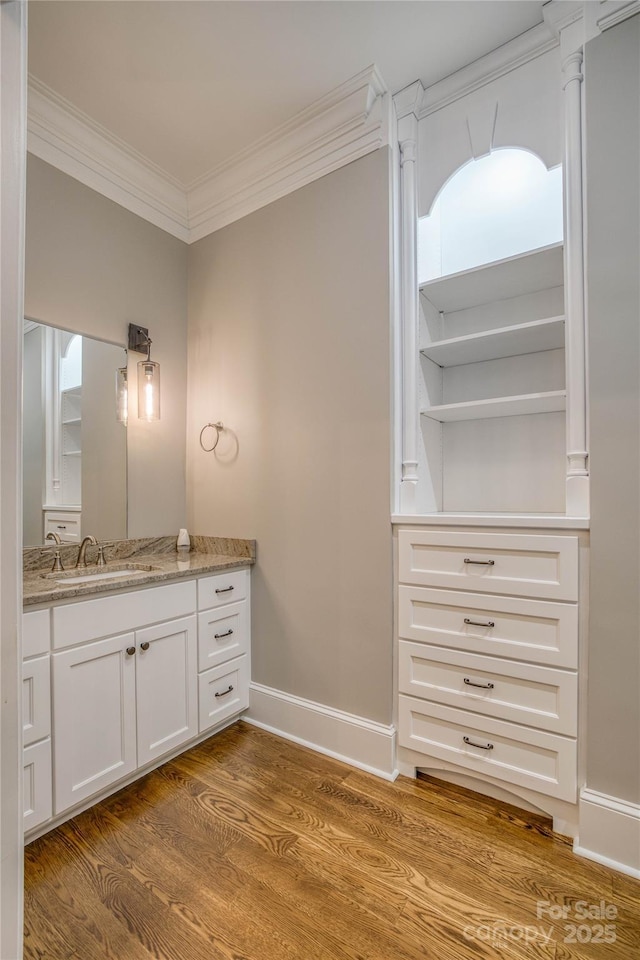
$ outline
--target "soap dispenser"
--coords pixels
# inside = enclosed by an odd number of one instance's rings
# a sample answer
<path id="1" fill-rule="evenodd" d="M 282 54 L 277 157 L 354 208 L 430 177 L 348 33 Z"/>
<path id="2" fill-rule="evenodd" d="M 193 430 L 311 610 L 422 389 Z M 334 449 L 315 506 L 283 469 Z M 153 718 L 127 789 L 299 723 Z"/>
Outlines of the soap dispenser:
<path id="1" fill-rule="evenodd" d="M 176 544 L 178 555 L 183 558 L 187 558 L 190 550 L 190 540 L 188 532 L 186 528 L 180 528 Z"/>

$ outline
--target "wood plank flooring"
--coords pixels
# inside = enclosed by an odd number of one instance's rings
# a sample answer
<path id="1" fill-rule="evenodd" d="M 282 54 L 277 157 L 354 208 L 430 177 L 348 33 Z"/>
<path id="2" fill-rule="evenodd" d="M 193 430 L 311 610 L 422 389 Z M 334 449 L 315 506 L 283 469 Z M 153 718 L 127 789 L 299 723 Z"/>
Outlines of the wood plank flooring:
<path id="1" fill-rule="evenodd" d="M 495 957 L 516 960 L 637 960 L 640 956 L 640 883 L 573 855 L 568 842 L 552 834 L 545 820 L 428 778 L 388 783 L 239 722 L 26 847 L 25 956 L 29 960 L 376 960 L 488 960 Z M 580 903 L 613 905 L 617 910 L 613 928 L 600 930 L 598 919 L 580 919 Z M 546 903 L 542 917 L 537 916 L 538 901 Z"/>

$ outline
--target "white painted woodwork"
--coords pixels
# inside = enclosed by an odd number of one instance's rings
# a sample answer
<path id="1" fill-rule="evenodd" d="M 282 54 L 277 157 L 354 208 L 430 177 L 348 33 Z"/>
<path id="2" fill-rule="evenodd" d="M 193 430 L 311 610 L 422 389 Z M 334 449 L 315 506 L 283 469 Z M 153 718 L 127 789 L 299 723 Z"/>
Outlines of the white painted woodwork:
<path id="1" fill-rule="evenodd" d="M 127 655 L 127 648 L 135 648 L 135 635 L 130 632 L 52 655 L 54 706 L 53 714 L 54 746 L 55 813 L 58 813 L 96 793 L 125 776 L 136 768 L 136 746 L 135 655 Z M 107 622 L 100 629 L 110 629 Z"/>
<path id="2" fill-rule="evenodd" d="M 422 354 L 442 367 L 447 367 L 564 348 L 564 316 L 559 316 L 485 331 L 478 333 L 432 342 L 421 350 Z"/>
<path id="3" fill-rule="evenodd" d="M 431 406 L 420 410 L 423 415 L 440 422 L 451 422 L 488 419 L 563 411 L 566 406 L 566 391 L 562 390 L 516 396 L 511 396 Z"/>
<path id="4" fill-rule="evenodd" d="M 563 285 L 563 244 L 554 244 L 536 250 L 424 283 L 420 287 L 421 294 L 429 300 L 438 311 L 448 312 L 457 311 L 482 304 L 532 293 Z"/>
<path id="5" fill-rule="evenodd" d="M 573 737 L 577 735 L 577 673 L 475 654 L 468 651 L 455 651 L 401 640 L 399 646 L 399 690 L 405 694 Z"/>
<path id="6" fill-rule="evenodd" d="M 23 662 L 22 675 L 23 679 L 22 694 L 23 743 L 25 747 L 51 735 L 50 659 L 48 654 Z"/>
<path id="7" fill-rule="evenodd" d="M 59 649 L 117 633 L 137 629 L 154 623 L 178 618 L 196 612 L 196 587 L 193 579 L 144 589 L 55 607 L 52 611 L 53 631 L 53 649 Z"/>
<path id="8" fill-rule="evenodd" d="M 183 619 L 153 626 L 136 632 L 136 699 L 137 721 L 137 765 L 141 766 L 152 761 L 198 735 L 197 679 L 197 618 L 193 615 Z M 142 644 L 149 645 L 145 651 Z"/>
<path id="9" fill-rule="evenodd" d="M 249 570 L 233 570 L 208 577 L 200 578 L 197 583 L 198 589 L 198 610 L 203 610 L 246 599 L 249 591 Z"/>
<path id="10" fill-rule="evenodd" d="M 574 537 L 456 532 L 417 529 L 398 531 L 400 581 L 411 584 L 561 600 L 576 600 L 578 595 L 578 539 Z"/>
<path id="11" fill-rule="evenodd" d="M 198 670 L 202 671 L 249 652 L 250 644 L 248 601 L 241 601 L 198 613 Z"/>
<path id="12" fill-rule="evenodd" d="M 398 599 L 398 630 L 401 638 L 458 650 L 556 667 L 575 669 L 578 663 L 578 609 L 576 605 L 515 597 L 495 596 L 411 586 L 400 584 Z M 468 625 L 465 620 L 476 621 Z"/>
<path id="13" fill-rule="evenodd" d="M 25 747 L 23 753 L 23 787 L 22 791 L 23 805 L 23 827 L 25 833 L 50 819 L 52 815 L 52 773 L 51 740 L 49 738 Z"/>
<path id="14" fill-rule="evenodd" d="M 42 609 L 23 613 L 22 619 L 22 658 L 28 658 L 48 653 L 50 649 L 50 609 Z"/>
<path id="15" fill-rule="evenodd" d="M 44 539 L 51 531 L 59 535 L 63 543 L 80 543 L 81 537 L 81 514 L 77 511 L 60 511 L 46 510 L 44 514 Z"/>
<path id="16" fill-rule="evenodd" d="M 576 801 L 577 749 L 575 740 L 506 721 L 482 716 L 467 711 L 406 696 L 401 694 L 399 698 L 399 745 L 433 757 L 454 762 L 459 766 L 482 775 L 483 770 L 490 776 L 571 802 Z M 472 744 L 465 743 L 464 736 L 470 739 Z"/>
<path id="17" fill-rule="evenodd" d="M 402 406 L 400 500 L 402 509 L 411 509 L 415 503 L 416 485 L 418 481 L 418 427 L 417 356 L 418 334 L 417 254 L 417 120 L 411 112 L 398 121 L 398 139 L 400 150 L 400 210 L 402 255 L 400 261 L 401 276 L 400 293 L 402 325 L 401 334 L 403 402 Z"/>
<path id="18" fill-rule="evenodd" d="M 240 657 L 201 673 L 198 678 L 199 692 L 199 730 L 202 732 L 247 708 L 249 704 L 249 663 L 247 655 Z"/>
<path id="19" fill-rule="evenodd" d="M 582 68 L 583 54 L 581 49 L 568 56 L 563 64 L 565 155 L 564 153 L 565 187 L 564 191 L 566 244 L 565 255 L 565 288 L 567 327 L 566 346 L 567 383 L 571 385 L 570 401 L 567 407 L 567 512 L 576 515 L 589 514 L 588 486 L 588 450 L 587 446 L 585 292 L 583 188 L 582 127 Z"/>

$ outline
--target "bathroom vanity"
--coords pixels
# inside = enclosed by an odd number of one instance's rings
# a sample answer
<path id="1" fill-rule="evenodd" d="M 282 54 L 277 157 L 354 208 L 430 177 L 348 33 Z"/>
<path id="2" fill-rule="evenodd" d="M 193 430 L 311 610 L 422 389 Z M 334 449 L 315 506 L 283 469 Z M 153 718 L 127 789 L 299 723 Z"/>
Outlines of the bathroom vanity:
<path id="1" fill-rule="evenodd" d="M 228 541 L 195 537 L 195 547 L 185 560 L 178 557 L 169 537 L 151 541 L 120 541 L 117 560 L 105 567 L 63 572 L 53 579 L 30 550 L 24 584 L 23 647 L 24 798 L 24 836 L 30 840 L 233 721 L 249 706 L 250 652 L 250 567 L 256 557 L 254 541 Z M 79 584 L 74 574 L 86 575 Z"/>

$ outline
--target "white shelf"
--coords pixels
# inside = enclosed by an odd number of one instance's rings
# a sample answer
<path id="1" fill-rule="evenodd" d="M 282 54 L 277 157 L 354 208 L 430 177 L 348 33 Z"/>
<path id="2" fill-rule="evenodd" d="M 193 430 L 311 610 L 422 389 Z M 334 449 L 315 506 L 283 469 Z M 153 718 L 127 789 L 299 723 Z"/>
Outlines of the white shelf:
<path id="1" fill-rule="evenodd" d="M 82 422 L 80 417 L 78 417 L 74 418 L 64 419 L 62 423 L 66 426 L 72 425 L 71 426 L 79 425 Z"/>
<path id="2" fill-rule="evenodd" d="M 81 450 L 73 450 L 71 451 L 64 451 L 62 455 L 64 456 L 77 457 L 81 456 Z"/>
<path id="3" fill-rule="evenodd" d="M 434 406 L 421 410 L 421 414 L 441 422 L 454 422 L 563 411 L 566 407 L 566 391 L 550 391 L 548 392 L 495 398 Z"/>
<path id="4" fill-rule="evenodd" d="M 427 282 L 420 286 L 420 291 L 438 310 L 446 313 L 531 293 L 563 285 L 563 244 L 554 244 L 534 251 Z"/>
<path id="5" fill-rule="evenodd" d="M 543 514 L 451 512 L 440 512 L 427 514 L 392 514 L 391 521 L 397 525 L 427 526 L 440 525 L 445 526 L 519 528 L 571 529 L 588 530 L 591 522 L 588 517 L 569 517 L 564 514 Z"/>
<path id="6" fill-rule="evenodd" d="M 442 367 L 448 367 L 563 348 L 564 344 L 564 317 L 560 316 L 491 330 L 455 338 L 433 342 L 421 350 L 422 354 Z"/>
<path id="7" fill-rule="evenodd" d="M 65 388 L 61 390 L 62 395 L 72 398 L 81 398 L 82 394 L 82 386 L 76 386 L 75 387 Z"/>

